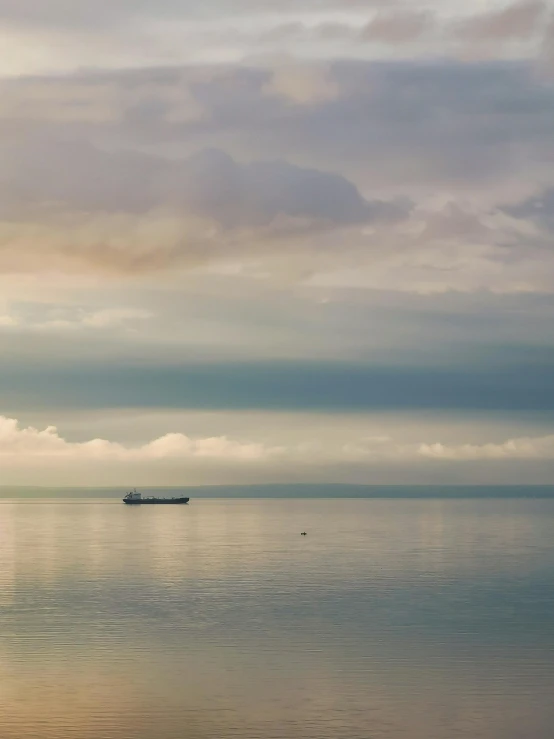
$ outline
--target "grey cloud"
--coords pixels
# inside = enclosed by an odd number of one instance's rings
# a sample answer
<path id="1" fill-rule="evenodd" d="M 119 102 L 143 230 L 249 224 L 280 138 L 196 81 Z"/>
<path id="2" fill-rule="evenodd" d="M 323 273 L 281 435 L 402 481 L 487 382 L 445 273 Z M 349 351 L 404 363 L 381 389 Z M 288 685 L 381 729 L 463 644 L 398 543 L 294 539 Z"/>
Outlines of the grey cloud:
<path id="1" fill-rule="evenodd" d="M 346 3 L 338 0 L 309 0 L 299 4 L 291 0 L 259 2 L 252 0 L 216 0 L 200 3 L 189 0 L 124 0 L 93 3 L 88 0 L 54 0 L 37 4 L 31 0 L 0 0 L 0 30 L 7 32 L 9 42 L 38 46 L 39 54 L 8 54 L 7 74 L 37 70 L 44 64 L 56 69 L 139 67 L 145 58 L 141 49 L 147 48 L 152 65 L 162 65 L 169 62 L 204 62 L 209 59 L 217 63 L 223 59 L 239 61 L 276 55 L 330 60 L 343 56 L 366 59 L 370 55 L 390 55 L 391 49 L 378 49 L 378 45 L 399 46 L 411 44 L 418 58 L 436 55 L 443 57 L 459 52 L 459 37 L 479 46 L 479 51 L 502 57 L 505 50 L 499 42 L 525 39 L 530 40 L 539 24 L 542 6 L 540 0 L 524 0 L 501 10 L 481 15 L 471 15 L 477 1 L 464 8 L 456 22 L 456 6 L 437 2 L 393 2 L 389 0 L 352 0 Z"/>
<path id="2" fill-rule="evenodd" d="M 386 204 L 370 204 L 363 200 L 355 186 L 341 176 L 293 166 L 283 161 L 254 162 L 243 166 L 239 165 L 229 156 L 218 150 L 207 150 L 189 159 L 184 166 L 172 166 L 163 182 L 162 202 L 170 202 L 175 199 L 185 205 L 190 205 L 194 211 L 218 220 L 226 227 L 269 225 L 279 215 L 320 220 L 339 225 L 367 221 L 372 215 L 385 214 L 388 210 Z"/>
<path id="3" fill-rule="evenodd" d="M 554 187 L 546 189 L 532 197 L 515 204 L 504 206 L 503 210 L 518 219 L 533 221 L 554 234 Z"/>
<path id="4" fill-rule="evenodd" d="M 9 407 L 10 398 L 18 398 L 21 405 L 42 408 L 52 404 L 68 408 L 152 408 L 306 410 L 359 412 L 373 410 L 426 409 L 430 410 L 529 411 L 553 414 L 554 408 L 553 363 L 551 354 L 546 357 L 522 346 L 518 349 L 536 360 L 536 364 L 526 361 L 508 361 L 509 352 L 501 353 L 493 364 L 485 355 L 478 361 L 460 361 L 456 367 L 377 366 L 363 363 L 305 362 L 201 363 L 166 366 L 155 364 L 138 366 L 127 362 L 116 364 L 67 364 L 62 367 L 51 363 L 38 369 L 30 365 L 2 367 L 2 407 Z"/>
<path id="5" fill-rule="evenodd" d="M 308 25 L 302 22 L 296 21 L 277 26 L 273 28 L 261 36 L 262 42 L 285 42 L 289 40 L 298 41 L 339 41 L 344 40 L 351 41 L 355 40 L 360 30 L 355 26 L 331 21 L 319 23 L 315 25 Z"/>
<path id="6" fill-rule="evenodd" d="M 541 60 L 547 71 L 551 74 L 554 69 L 554 13 L 552 13 L 548 22 L 544 36 L 541 52 Z"/>
<path id="7" fill-rule="evenodd" d="M 156 361 L 170 363 L 203 359 L 252 361 L 256 356 L 321 360 L 364 360 L 377 363 L 445 366 L 487 353 L 487 360 L 504 362 L 510 357 L 489 355 L 490 347 L 498 345 L 536 347 L 552 345 L 554 338 L 554 300 L 552 295 L 515 294 L 499 296 L 483 290 L 469 295 L 449 291 L 440 295 L 420 295 L 346 289 L 286 288 L 235 276 L 210 280 L 191 274 L 174 289 L 161 281 L 154 290 L 131 284 L 117 284 L 98 293 L 85 293 L 89 304 L 82 304 L 83 293 L 79 290 L 76 303 L 13 301 L 10 312 L 18 321 L 0 330 L 0 349 L 7 367 L 9 347 L 17 334 L 18 356 L 35 367 L 55 356 L 62 365 L 72 361 L 118 363 L 124 355 L 130 362 L 142 363 L 155 352 Z M 140 326 L 140 332 L 126 332 L 128 326 Z M 78 348 L 86 331 L 87 345 Z"/>
<path id="8" fill-rule="evenodd" d="M 0 149 L 3 165 L 0 175 L 0 200 L 4 217 L 19 213 L 23 218 L 35 208 L 58 206 L 87 211 L 106 210 L 141 211 L 153 206 L 153 201 L 148 186 L 160 168 L 160 164 L 155 158 L 122 152 L 108 154 L 99 150 L 88 142 L 72 141 L 63 141 L 47 138 L 25 138 L 17 142 L 5 141 Z"/>
<path id="9" fill-rule="evenodd" d="M 345 23 L 329 21 L 310 25 L 300 22 L 292 22 L 277 26 L 262 35 L 262 41 L 270 44 L 291 42 L 314 43 L 338 42 L 345 41 L 351 44 L 361 44 L 362 46 L 368 42 L 386 44 L 391 46 L 408 44 L 417 41 L 435 28 L 436 22 L 435 14 L 427 10 L 405 10 L 399 9 L 391 12 L 390 8 L 383 12 L 378 12 L 368 23 Z"/>
<path id="10" fill-rule="evenodd" d="M 118 25 L 133 19 L 174 19 L 179 18 L 195 20 L 219 18 L 229 16 L 272 14 L 276 12 L 285 13 L 298 11 L 298 3 L 292 0 L 211 0 L 201 3 L 190 0 L 98 0 L 94 3 L 89 0 L 50 0 L 46 3 L 38 3 L 33 0 L 0 0 L 0 21 L 17 24 L 25 27 L 74 28 L 86 29 Z M 304 0 L 302 4 L 302 13 L 311 12 L 315 13 L 335 8 L 337 0 Z M 391 0 L 349 0 L 349 7 L 378 7 L 384 4 L 390 4 Z"/>
<path id="11" fill-rule="evenodd" d="M 0 109 L 0 130 L 15 132 L 31 129 L 111 141 L 117 146 L 170 146 L 181 155 L 203 148 L 221 147 L 240 159 L 267 159 L 267 153 L 295 161 L 307 167 L 341 172 L 365 187 L 464 186 L 511 177 L 521 182 L 523 173 L 531 180 L 535 170 L 554 153 L 552 118 L 554 114 L 554 87 L 539 79 L 530 65 L 513 63 L 463 64 L 454 62 L 418 63 L 379 63 L 343 62 L 323 66 L 314 79 L 318 86 L 311 98 L 292 87 L 271 84 L 279 69 L 234 67 L 144 70 L 134 72 L 77 76 L 63 80 L 23 80 L 3 85 Z M 299 78 L 305 68 L 299 63 Z"/>
<path id="12" fill-rule="evenodd" d="M 217 258 L 272 257 L 272 270 L 292 270 L 303 277 L 343 267 L 365 270 L 372 287 L 384 279 L 402 289 L 440 285 L 442 289 L 543 289 L 552 266 L 540 263 L 538 252 L 545 244 L 543 233 L 526 231 L 533 218 L 521 224 L 497 205 L 522 190 L 521 200 L 549 177 L 544 165 L 554 153 L 554 88 L 522 63 L 378 63 L 342 62 L 329 65 L 304 65 L 269 68 L 227 66 L 148 70 L 5 82 L 0 107 L 3 169 L 0 173 L 2 262 L 3 271 L 18 268 L 27 249 L 29 264 L 42 269 L 52 254 L 85 259 L 90 266 L 124 270 L 160 268 L 184 260 L 193 265 Z M 77 97 L 80 117 L 65 108 Z M 525 271 L 517 269 L 518 259 L 526 260 Z M 512 247 L 495 253 L 495 246 Z M 291 84 L 302 76 L 300 88 Z"/>
<path id="13" fill-rule="evenodd" d="M 172 265 L 194 266 L 214 260 L 285 254 L 287 250 L 314 251 L 310 238 L 357 225 L 394 221 L 407 217 L 411 204 L 364 199 L 354 184 L 337 174 L 295 166 L 279 159 L 240 164 L 219 149 L 206 150 L 180 161 L 136 152 L 105 152 L 87 143 L 32 139 L 4 145 L 0 187 L 0 270 L 6 272 L 50 269 L 131 272 L 162 269 Z"/>
<path id="14" fill-rule="evenodd" d="M 129 152 L 106 153 L 85 142 L 55 141 L 47 140 L 26 140 L 18 146 L 8 144 L 2 153 L 3 168 L 0 174 L 0 192 L 4 206 L 11 201 L 14 207 L 26 208 L 54 205 L 82 211 L 140 212 L 162 207 L 170 207 L 212 219 L 226 228 L 266 226 L 279 216 L 313 219 L 337 225 L 364 222 L 377 215 L 389 215 L 387 203 L 367 203 L 353 184 L 339 175 L 295 166 L 281 160 L 256 161 L 243 166 L 219 149 L 206 150 L 181 161 Z"/>
<path id="15" fill-rule="evenodd" d="M 434 24 L 434 16 L 430 12 L 422 10 L 417 11 L 398 11 L 394 13 L 380 13 L 362 30 L 362 38 L 371 41 L 375 41 L 390 44 L 402 44 L 412 42 L 418 39 L 428 31 L 432 29 Z"/>
<path id="16" fill-rule="evenodd" d="M 144 13 L 151 15 L 162 15 L 166 12 L 179 13 L 179 7 L 189 9 L 193 5 L 187 2 L 184 4 L 178 0 L 160 0 L 156 3 L 146 0 L 102 0 L 92 3 L 87 0 L 51 0 L 47 3 L 37 3 L 32 0 L 0 0 L 0 20 L 28 27 L 72 28 L 70 27 L 88 28 L 108 25 L 126 18 Z"/>
<path id="17" fill-rule="evenodd" d="M 458 64 L 454 62 L 432 63 L 343 63 L 334 64 L 329 73 L 338 91 L 334 98 L 311 107 L 288 106 L 283 112 L 255 107 L 249 126 L 249 147 L 279 146 L 295 152 L 306 162 L 322 160 L 342 168 L 358 181 L 369 185 L 412 187 L 425 186 L 453 188 L 471 187 L 480 182 L 496 182 L 512 177 L 521 181 L 524 171 L 530 174 L 554 153 L 554 138 L 551 123 L 554 112 L 554 90 L 549 84 L 542 84 L 529 66 L 514 63 Z M 213 123 L 234 137 L 236 126 L 223 105 L 212 110 Z"/>
<path id="18" fill-rule="evenodd" d="M 240 150 L 246 147 L 260 155 L 265 150 L 291 154 L 312 167 L 324 162 L 326 167 L 351 173 L 360 182 L 402 185 L 410 183 L 459 184 L 521 172 L 554 152 L 554 139 L 551 123 L 554 112 L 554 89 L 536 79 L 532 69 L 524 65 L 499 63 L 466 65 L 453 62 L 416 64 L 343 62 L 327 68 L 325 73 L 336 94 L 307 106 L 268 95 L 261 72 L 240 71 L 193 85 L 194 95 L 207 112 L 205 122 L 170 126 L 161 123 L 160 135 L 172 139 L 225 137 L 225 141 Z"/>
<path id="19" fill-rule="evenodd" d="M 543 0 L 520 0 L 504 8 L 475 16 L 468 20 L 459 23 L 456 30 L 460 37 L 469 41 L 486 42 L 502 41 L 513 39 L 525 39 L 531 36 L 538 30 L 540 21 L 544 17 L 547 7 Z"/>
<path id="20" fill-rule="evenodd" d="M 467 212 L 455 204 L 451 204 L 438 211 L 426 217 L 421 235 L 422 241 L 439 240 L 448 240 L 452 238 L 475 239 L 495 239 L 490 229 L 485 225 L 479 215 Z"/>

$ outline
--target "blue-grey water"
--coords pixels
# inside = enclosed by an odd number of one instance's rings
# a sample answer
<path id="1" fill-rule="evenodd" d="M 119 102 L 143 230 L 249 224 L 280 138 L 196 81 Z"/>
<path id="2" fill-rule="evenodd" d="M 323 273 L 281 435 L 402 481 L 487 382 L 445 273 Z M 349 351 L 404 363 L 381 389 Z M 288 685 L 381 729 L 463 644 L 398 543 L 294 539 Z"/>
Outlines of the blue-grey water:
<path id="1" fill-rule="evenodd" d="M 0 511 L 0 737 L 10 739 L 551 739 L 554 728 L 554 500 L 195 500 L 187 507 L 124 507 L 119 501 L 1 501 Z"/>

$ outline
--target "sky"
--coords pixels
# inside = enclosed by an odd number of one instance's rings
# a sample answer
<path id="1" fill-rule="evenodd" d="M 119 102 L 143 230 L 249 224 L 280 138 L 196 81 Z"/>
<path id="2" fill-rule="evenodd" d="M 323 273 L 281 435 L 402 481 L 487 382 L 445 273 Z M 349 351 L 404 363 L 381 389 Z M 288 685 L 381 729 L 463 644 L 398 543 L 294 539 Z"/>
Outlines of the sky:
<path id="1" fill-rule="evenodd" d="M 464 484 L 552 483 L 554 461 L 554 8 L 544 1 L 374 0 L 95 0 L 0 0 L 0 455 L 1 485 L 128 486 L 273 483 Z"/>

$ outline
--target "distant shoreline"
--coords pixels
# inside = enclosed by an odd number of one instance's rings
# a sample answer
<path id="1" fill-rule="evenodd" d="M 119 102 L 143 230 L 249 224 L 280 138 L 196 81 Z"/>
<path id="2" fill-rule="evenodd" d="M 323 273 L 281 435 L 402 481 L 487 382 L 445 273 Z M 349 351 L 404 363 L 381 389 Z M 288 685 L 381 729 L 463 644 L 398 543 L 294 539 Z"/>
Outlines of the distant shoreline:
<path id="1" fill-rule="evenodd" d="M 219 485 L 171 487 L 145 487 L 140 489 L 145 493 L 156 495 L 166 494 L 173 491 L 185 491 L 190 498 L 207 499 L 214 498 L 237 499 L 430 499 L 554 499 L 554 485 L 378 485 L 308 484 L 267 484 L 265 485 L 239 485 L 225 486 Z M 72 487 L 0 486 L 0 499 L 117 499 L 130 489 L 117 486 L 88 488 Z"/>

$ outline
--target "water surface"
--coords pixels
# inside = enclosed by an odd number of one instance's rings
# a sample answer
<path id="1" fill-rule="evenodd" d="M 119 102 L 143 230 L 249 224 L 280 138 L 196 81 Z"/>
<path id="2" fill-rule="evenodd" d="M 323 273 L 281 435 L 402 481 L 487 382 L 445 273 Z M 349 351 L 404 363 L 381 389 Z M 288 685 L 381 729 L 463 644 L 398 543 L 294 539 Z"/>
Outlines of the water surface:
<path id="1" fill-rule="evenodd" d="M 0 735 L 4 739 L 298 739 L 550 739 L 554 717 L 554 500 L 192 500 L 188 507 L 127 507 L 116 501 L 5 501 L 0 502 Z"/>

